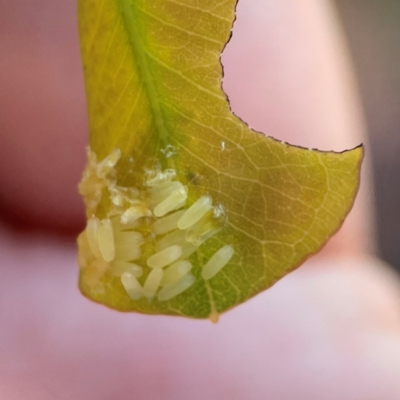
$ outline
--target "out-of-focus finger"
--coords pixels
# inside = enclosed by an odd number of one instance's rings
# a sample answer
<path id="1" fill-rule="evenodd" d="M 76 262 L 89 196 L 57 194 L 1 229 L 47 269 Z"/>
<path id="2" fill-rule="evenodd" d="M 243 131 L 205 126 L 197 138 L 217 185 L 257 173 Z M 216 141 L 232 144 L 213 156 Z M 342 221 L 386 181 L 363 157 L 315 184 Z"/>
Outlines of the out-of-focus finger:
<path id="1" fill-rule="evenodd" d="M 0 0 L 0 187 L 0 210 L 5 218 L 13 220 L 26 227 L 37 226 L 61 230 L 77 230 L 82 226 L 84 219 L 83 204 L 76 190 L 84 164 L 88 133 L 82 71 L 80 60 L 76 18 L 76 1 L 54 0 L 35 1 L 25 0 L 14 2 Z"/>
<path id="2" fill-rule="evenodd" d="M 284 141 L 305 147 L 339 151 L 357 146 L 366 140 L 363 117 L 350 57 L 345 38 L 331 0 L 307 0 L 299 2 L 289 0 L 275 1 L 253 0 L 239 2 L 237 19 L 232 40 L 228 45 L 223 56 L 225 71 L 224 86 L 229 95 L 233 110 L 254 128 Z M 326 246 L 320 256 L 328 256 L 339 253 L 356 254 L 373 250 L 373 214 L 371 204 L 372 192 L 368 158 L 363 165 L 361 189 L 354 208 L 340 231 Z"/>

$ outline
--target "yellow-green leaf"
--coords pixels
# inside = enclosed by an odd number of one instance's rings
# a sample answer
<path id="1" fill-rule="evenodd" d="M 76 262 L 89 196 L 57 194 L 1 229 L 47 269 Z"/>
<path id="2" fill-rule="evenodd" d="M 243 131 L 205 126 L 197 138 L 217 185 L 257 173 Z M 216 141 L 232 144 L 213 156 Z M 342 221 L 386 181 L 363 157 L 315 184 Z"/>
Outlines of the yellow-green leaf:
<path id="1" fill-rule="evenodd" d="M 161 301 L 156 297 L 131 300 L 118 277 L 110 274 L 110 264 L 86 253 L 89 244 L 80 236 L 80 290 L 90 299 L 118 310 L 212 319 L 266 289 L 302 263 L 310 255 L 316 253 L 340 226 L 352 206 L 359 184 L 359 171 L 363 152 L 362 147 L 341 153 L 313 151 L 282 143 L 252 130 L 231 112 L 226 96 L 221 88 L 222 70 L 220 55 L 229 38 L 234 17 L 236 0 L 217 2 L 210 0 L 79 0 L 79 23 L 90 126 L 90 162 L 80 189 L 86 200 L 88 219 L 95 215 L 100 221 L 111 217 L 117 206 L 126 211 L 128 203 L 136 196 L 142 201 L 147 202 L 145 181 L 150 171 L 173 169 L 177 175 L 176 179 L 188 187 L 188 207 L 203 196 L 209 196 L 224 214 L 216 225 L 221 229 L 197 249 L 189 258 L 193 265 L 194 284 L 182 293 L 166 301 Z M 202 268 L 215 252 L 224 245 L 230 245 L 234 250 L 233 257 L 223 269 L 208 281 L 202 278 Z M 146 265 L 146 258 L 153 253 L 158 239 L 148 235 L 148 227 L 156 218 L 150 214 L 140 219 L 147 227 L 141 228 L 146 241 L 141 257 L 134 261 L 145 271 L 138 281 L 143 285 L 151 270 Z"/>

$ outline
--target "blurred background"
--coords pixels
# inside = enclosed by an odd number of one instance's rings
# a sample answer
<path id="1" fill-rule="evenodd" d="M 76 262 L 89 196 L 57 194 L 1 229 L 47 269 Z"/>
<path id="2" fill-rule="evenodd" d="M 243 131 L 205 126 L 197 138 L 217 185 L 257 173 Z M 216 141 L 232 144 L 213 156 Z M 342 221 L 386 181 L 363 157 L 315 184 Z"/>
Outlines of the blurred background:
<path id="1" fill-rule="evenodd" d="M 317 257 L 261 295 L 223 317 L 220 325 L 180 319 L 119 314 L 89 302 L 78 293 L 76 264 L 75 235 L 84 225 L 83 206 L 76 189 L 85 161 L 88 128 L 76 22 L 76 0 L 0 0 L 0 216 L 12 229 L 4 229 L 0 220 L 0 399 L 128 399 L 133 392 L 141 399 L 159 399 L 169 394 L 173 400 L 233 399 L 382 400 L 400 399 L 400 329 L 398 283 L 395 276 L 376 260 L 332 260 L 323 264 Z M 333 132 L 348 138 L 356 129 L 346 121 L 347 114 L 328 101 L 319 108 L 317 102 L 352 82 L 342 82 L 343 73 L 319 75 L 319 66 L 328 64 L 335 73 L 337 63 L 325 53 L 328 34 L 316 41 L 311 34 L 319 31 L 317 13 L 308 19 L 300 14 L 305 5 L 325 5 L 324 0 L 240 0 L 241 14 L 236 27 L 250 36 L 237 35 L 225 51 L 231 51 L 229 68 L 239 75 L 236 98 L 252 121 L 264 117 L 267 124 L 280 127 L 276 134 L 306 135 L 310 130 L 317 141 Z M 370 141 L 368 145 L 372 158 L 375 194 L 369 191 L 370 200 L 376 207 L 378 255 L 400 272 L 400 158 L 400 0 L 332 0 L 347 38 L 362 99 Z M 326 127 L 327 115 L 344 115 L 345 123 Z M 3 396 L 3 385 L 11 382 L 12 391 L 25 390 L 19 397 Z M 359 144 L 357 137 L 337 143 L 338 150 Z M 177 398 L 171 379 L 185 392 Z M 308 104 L 306 119 L 298 105 L 299 101 Z M 270 70 L 266 83 L 256 79 Z M 253 105 L 254 91 L 258 91 L 257 109 Z M 193 397 L 193 388 L 199 389 L 200 397 Z M 280 19 L 284 13 L 289 15 L 284 25 Z M 28 227 L 42 232 L 21 232 Z M 242 67 L 247 67 L 251 74 L 243 74 Z M 269 396 L 259 395 L 266 388 Z M 305 36 L 310 43 L 302 45 Z M 251 43 L 259 49 L 254 53 Z"/>
<path id="2" fill-rule="evenodd" d="M 370 141 L 374 176 L 378 250 L 381 257 L 400 272 L 400 183 L 399 179 L 400 171 L 400 0 L 337 0 L 336 4 L 346 32 L 355 67 L 365 113 Z"/>

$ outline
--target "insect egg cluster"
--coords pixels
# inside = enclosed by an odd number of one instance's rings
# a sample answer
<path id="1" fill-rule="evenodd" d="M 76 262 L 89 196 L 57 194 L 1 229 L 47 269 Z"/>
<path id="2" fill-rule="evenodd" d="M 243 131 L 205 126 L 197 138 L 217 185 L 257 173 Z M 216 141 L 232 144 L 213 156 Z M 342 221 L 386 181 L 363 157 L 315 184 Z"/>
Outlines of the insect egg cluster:
<path id="1" fill-rule="evenodd" d="M 145 181 L 139 190 L 127 192 L 127 188 L 119 187 L 114 182 L 108 182 L 110 196 L 112 205 L 109 217 L 101 220 L 93 215 L 88 220 L 86 230 L 78 237 L 79 251 L 78 265 L 83 268 L 90 266 L 101 274 L 108 272 L 120 278 L 123 286 L 132 300 L 137 300 L 143 297 L 150 299 L 156 296 L 159 301 L 166 301 L 186 291 L 195 281 L 195 277 L 191 272 L 193 266 L 189 258 L 203 244 L 223 228 L 225 218 L 223 207 L 214 205 L 211 197 L 207 195 L 200 197 L 188 207 L 188 187 L 176 179 L 176 172 L 172 169 L 148 171 Z M 234 253 L 233 246 L 225 245 L 210 258 L 202 268 L 202 278 L 208 280 L 217 274 L 230 260 Z"/>

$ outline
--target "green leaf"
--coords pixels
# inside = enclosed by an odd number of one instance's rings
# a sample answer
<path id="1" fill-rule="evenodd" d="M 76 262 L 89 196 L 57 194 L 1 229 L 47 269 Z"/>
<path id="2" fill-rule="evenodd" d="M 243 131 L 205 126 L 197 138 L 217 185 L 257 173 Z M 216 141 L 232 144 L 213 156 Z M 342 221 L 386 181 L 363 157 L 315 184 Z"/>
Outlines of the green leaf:
<path id="1" fill-rule="evenodd" d="M 204 195 L 210 196 L 214 205 L 220 205 L 226 211 L 222 228 L 190 256 L 195 282 L 189 289 L 168 301 L 159 301 L 156 297 L 131 300 L 118 277 L 111 274 L 107 263 L 98 263 L 86 255 L 84 240 L 80 237 L 80 290 L 90 299 L 118 310 L 154 314 L 164 314 L 216 320 L 219 315 L 266 289 L 318 251 L 338 229 L 351 208 L 359 186 L 359 173 L 363 152 L 362 147 L 341 153 L 313 151 L 282 143 L 252 130 L 231 112 L 226 96 L 221 88 L 222 70 L 220 55 L 230 36 L 235 13 L 236 0 L 227 0 L 218 4 L 211 0 L 79 0 L 79 23 L 90 126 L 91 161 L 86 171 L 81 191 L 85 196 L 88 217 L 108 218 L 116 210 L 110 198 L 113 185 L 119 188 L 133 188 L 128 196 L 145 192 L 146 169 L 175 169 L 178 180 L 188 187 L 188 206 Z M 202 267 L 218 249 L 227 244 L 233 246 L 234 256 L 221 271 L 208 281 L 201 277 Z M 144 275 L 138 280 L 143 284 L 149 273 L 146 261 L 156 240 L 148 239 L 147 249 L 136 263 L 144 267 Z M 108 165 L 99 167 L 98 161 L 106 158 L 113 153 L 116 159 Z M 116 149 L 122 154 L 118 163 Z M 142 220 L 151 224 L 151 216 Z"/>

